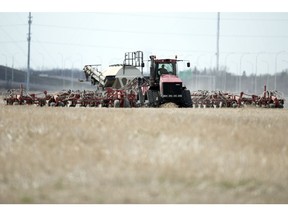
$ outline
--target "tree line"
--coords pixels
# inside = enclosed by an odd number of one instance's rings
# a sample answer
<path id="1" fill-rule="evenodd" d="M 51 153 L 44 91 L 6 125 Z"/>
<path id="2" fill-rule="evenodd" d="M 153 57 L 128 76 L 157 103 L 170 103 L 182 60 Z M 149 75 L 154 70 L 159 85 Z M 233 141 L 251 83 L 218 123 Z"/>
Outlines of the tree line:
<path id="1" fill-rule="evenodd" d="M 243 92 L 249 94 L 258 94 L 262 93 L 264 89 L 264 85 L 266 85 L 268 90 L 276 90 L 282 92 L 286 95 L 288 95 L 288 71 L 287 69 L 281 72 L 274 74 L 253 74 L 247 75 L 245 71 L 240 75 L 237 75 L 223 70 L 217 71 L 213 69 L 208 69 L 200 70 L 196 68 L 179 72 L 180 77 L 188 88 L 193 91 L 198 90 L 215 90 L 240 93 Z"/>
<path id="2" fill-rule="evenodd" d="M 283 93 L 288 97 L 288 69 L 282 71 L 275 74 L 251 74 L 247 75 L 245 71 L 240 75 L 235 74 L 228 72 L 225 68 L 218 71 L 214 69 L 206 69 L 200 70 L 195 67 L 193 69 L 185 70 L 179 72 L 179 76 L 183 81 L 187 88 L 192 91 L 201 90 L 217 90 L 238 93 L 242 92 L 249 94 L 262 94 L 265 84 L 268 90 L 276 90 Z M 53 69 L 49 70 L 31 70 L 30 75 L 30 82 L 34 83 L 57 86 L 69 88 L 71 81 L 76 82 L 85 79 L 83 71 L 76 69 Z M 0 87 L 6 89 L 11 88 L 13 83 L 26 83 L 27 75 L 26 71 L 3 66 L 0 65 Z"/>

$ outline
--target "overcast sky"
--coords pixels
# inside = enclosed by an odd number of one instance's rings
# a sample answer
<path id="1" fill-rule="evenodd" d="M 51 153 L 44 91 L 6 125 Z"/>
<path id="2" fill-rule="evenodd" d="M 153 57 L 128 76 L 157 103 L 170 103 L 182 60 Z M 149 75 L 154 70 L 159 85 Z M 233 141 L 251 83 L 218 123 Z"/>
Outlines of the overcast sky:
<path id="1" fill-rule="evenodd" d="M 32 69 L 67 68 L 75 68 L 82 69 L 85 64 L 102 64 L 102 69 L 106 68 L 109 64 L 122 63 L 125 52 L 140 50 L 144 51 L 144 56 L 147 60 L 152 53 L 159 57 L 171 58 L 177 55 L 179 59 L 187 59 L 191 61 L 191 65 L 202 69 L 216 66 L 216 55 L 217 12 L 140 12 L 134 13 L 130 11 L 121 13 L 111 12 L 102 12 L 88 13 L 72 12 L 56 13 L 32 12 L 31 43 L 31 65 Z M 230 72 L 239 73 L 244 70 L 249 74 L 254 73 L 274 73 L 288 67 L 288 13 L 278 12 L 271 13 L 223 12 L 220 15 L 220 66 L 227 66 Z M 14 68 L 27 68 L 27 52 L 28 12 L 17 13 L 13 12 L 0 12 L 0 64 L 12 66 L 14 61 Z"/>

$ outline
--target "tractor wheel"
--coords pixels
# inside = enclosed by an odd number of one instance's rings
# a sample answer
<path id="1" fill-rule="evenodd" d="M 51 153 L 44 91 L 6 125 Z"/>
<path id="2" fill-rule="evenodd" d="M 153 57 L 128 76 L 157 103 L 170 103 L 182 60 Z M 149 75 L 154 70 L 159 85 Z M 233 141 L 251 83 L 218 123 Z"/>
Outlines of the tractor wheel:
<path id="1" fill-rule="evenodd" d="M 159 107 L 159 99 L 160 97 L 158 91 L 148 90 L 147 92 L 148 106 L 151 107 Z"/>
<path id="2" fill-rule="evenodd" d="M 183 90 L 182 95 L 182 106 L 185 107 L 192 107 L 193 104 L 191 96 L 190 90 Z"/>
<path id="3" fill-rule="evenodd" d="M 149 107 L 153 107 L 154 103 L 153 91 L 152 90 L 148 90 L 147 93 L 148 105 Z"/>

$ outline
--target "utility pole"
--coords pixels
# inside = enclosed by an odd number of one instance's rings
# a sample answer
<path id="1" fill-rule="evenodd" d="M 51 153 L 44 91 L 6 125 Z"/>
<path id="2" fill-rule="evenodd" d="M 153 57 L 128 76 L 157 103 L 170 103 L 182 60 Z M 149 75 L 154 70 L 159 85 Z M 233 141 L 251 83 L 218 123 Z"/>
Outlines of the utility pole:
<path id="1" fill-rule="evenodd" d="M 26 88 L 27 92 L 29 91 L 30 75 L 30 50 L 31 34 L 31 29 L 32 19 L 31 12 L 29 12 L 28 23 L 29 24 L 28 29 L 29 27 L 28 31 L 28 35 L 27 39 L 28 43 L 28 51 L 27 66 L 27 79 Z"/>
<path id="2" fill-rule="evenodd" d="M 217 48 L 216 55 L 216 70 L 219 71 L 219 47 L 220 31 L 220 12 L 218 12 L 217 15 L 217 46 L 216 50 Z"/>

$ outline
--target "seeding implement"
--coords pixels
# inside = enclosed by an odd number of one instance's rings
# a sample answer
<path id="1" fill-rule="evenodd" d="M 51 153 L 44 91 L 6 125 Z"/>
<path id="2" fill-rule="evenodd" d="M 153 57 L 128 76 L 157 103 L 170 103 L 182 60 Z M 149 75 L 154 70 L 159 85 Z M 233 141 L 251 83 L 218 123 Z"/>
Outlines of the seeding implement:
<path id="1" fill-rule="evenodd" d="M 207 108 L 211 107 L 215 108 L 230 107 L 234 108 L 239 107 L 251 106 L 267 108 L 284 108 L 284 95 L 277 91 L 267 91 L 266 86 L 264 86 L 264 91 L 262 95 L 252 95 L 246 94 L 242 91 L 239 95 L 226 92 L 218 91 L 200 91 L 193 92 L 191 96 L 192 98 L 194 108 L 198 107 L 201 108 Z"/>
<path id="2" fill-rule="evenodd" d="M 178 107 L 210 108 L 233 107 L 239 107 L 250 106 L 270 108 L 284 108 L 284 95 L 277 91 L 268 91 L 264 85 L 264 90 L 262 95 L 249 95 L 242 92 L 239 94 L 228 93 L 230 92 L 200 90 L 191 93 L 183 84 L 182 80 L 177 75 L 177 63 L 184 60 L 178 60 L 176 56 L 174 59 L 157 59 L 155 55 L 150 56 L 150 73 L 147 77 L 143 75 L 143 70 L 144 64 L 142 51 L 125 53 L 123 64 L 113 65 L 109 66 L 106 70 L 101 71 L 97 70 L 99 65 L 85 65 L 83 69 L 87 82 L 90 79 L 92 85 L 95 85 L 95 91 L 79 91 L 65 90 L 55 93 L 50 94 L 46 91 L 38 93 L 29 93 L 24 90 L 22 84 L 19 90 L 9 90 L 4 98 L 7 105 L 17 104 L 22 105 L 26 104 L 30 105 L 34 104 L 40 106 L 66 106 L 73 107 L 77 106 L 92 107 L 161 107 L 167 104 L 173 104 Z M 187 61 L 187 67 L 191 66 Z"/>
<path id="3" fill-rule="evenodd" d="M 107 88 L 106 91 L 101 92 L 95 91 L 70 91 L 72 90 L 58 92 L 49 94 L 46 91 L 38 93 L 28 94 L 22 87 L 18 89 L 9 90 L 4 98 L 7 105 L 32 105 L 32 104 L 40 106 L 64 106 L 73 107 L 77 106 L 90 107 L 149 107 L 149 103 L 147 99 L 143 106 L 140 102 L 137 91 L 130 89 L 130 92 L 124 89 L 119 89 Z M 204 90 L 192 92 L 190 97 L 193 104 L 193 108 L 219 108 L 232 107 L 232 108 L 252 106 L 266 108 L 284 108 L 284 99 L 283 95 L 276 91 L 267 91 L 265 85 L 263 95 L 249 95 L 242 92 L 239 95 L 220 91 L 206 91 Z"/>

